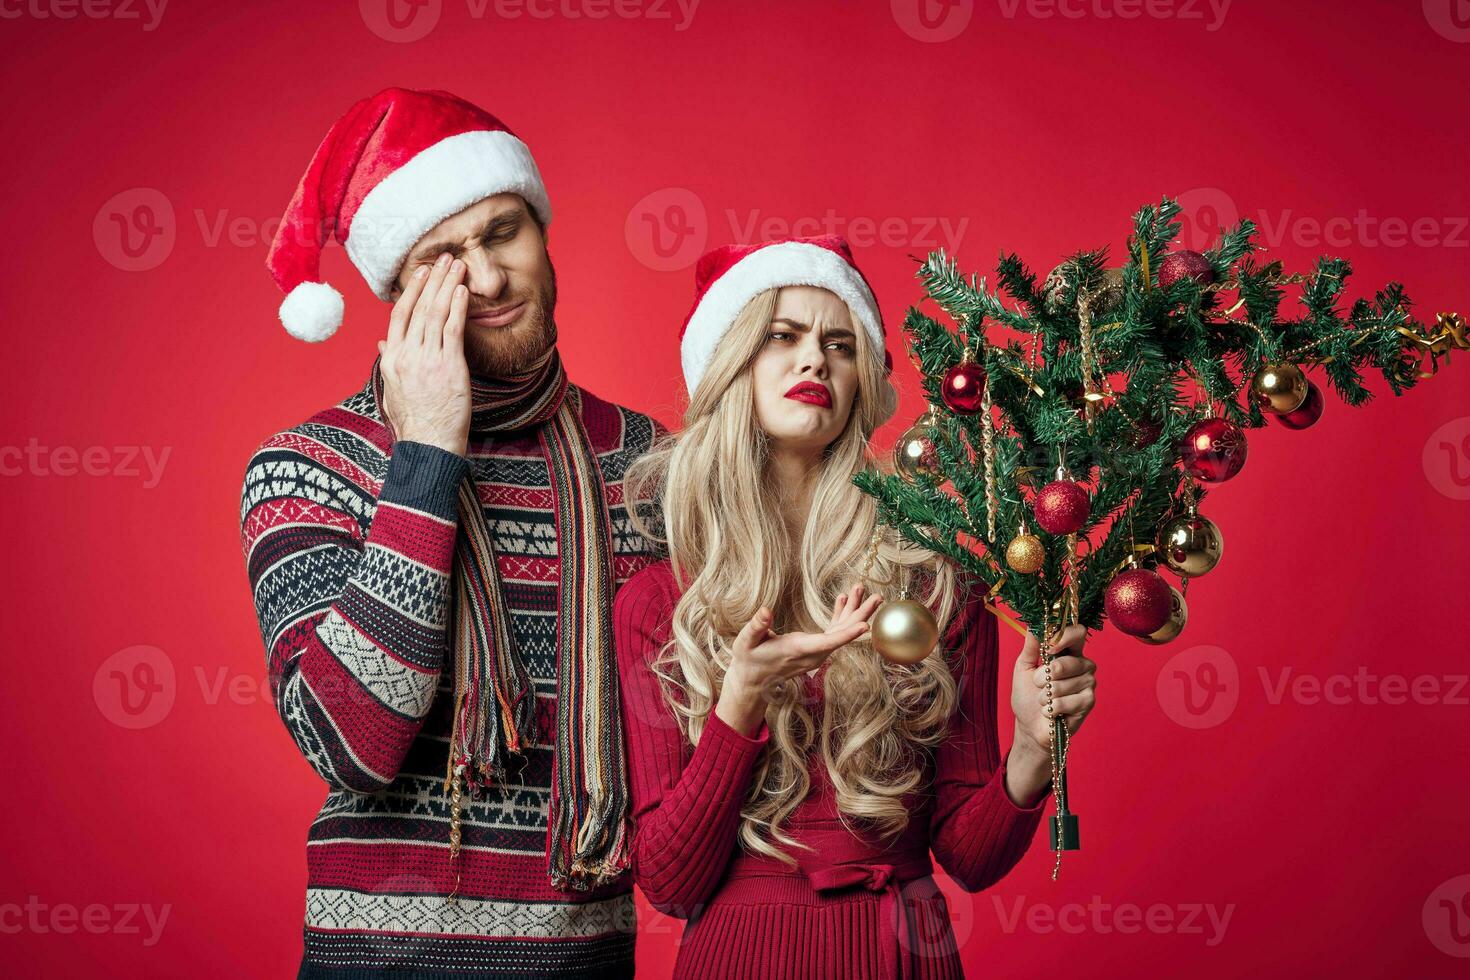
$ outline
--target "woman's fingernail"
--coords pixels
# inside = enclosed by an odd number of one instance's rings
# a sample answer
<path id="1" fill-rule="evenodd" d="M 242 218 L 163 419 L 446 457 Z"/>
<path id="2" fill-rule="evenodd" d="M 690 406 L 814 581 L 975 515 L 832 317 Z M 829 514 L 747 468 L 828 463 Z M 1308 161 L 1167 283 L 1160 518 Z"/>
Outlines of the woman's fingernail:
<path id="1" fill-rule="evenodd" d="M 415 271 L 415 278 L 420 279 L 424 278 L 428 271 L 427 267 L 421 266 Z"/>

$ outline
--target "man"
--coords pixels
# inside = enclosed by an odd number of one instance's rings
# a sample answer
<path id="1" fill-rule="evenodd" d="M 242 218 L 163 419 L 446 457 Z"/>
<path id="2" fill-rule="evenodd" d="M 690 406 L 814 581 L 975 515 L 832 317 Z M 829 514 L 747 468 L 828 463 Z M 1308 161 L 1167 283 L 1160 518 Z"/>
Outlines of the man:
<path id="1" fill-rule="evenodd" d="M 290 203 L 266 261 L 286 297 L 280 317 L 293 336 L 322 341 L 342 321 L 343 297 L 318 277 L 321 247 L 332 232 L 380 298 L 394 302 L 378 360 L 361 391 L 262 444 L 247 467 L 242 500 L 242 539 L 277 709 L 303 755 L 330 788 L 309 835 L 303 978 L 631 976 L 635 925 L 624 826 L 627 798 L 609 613 L 614 590 L 653 557 L 627 520 L 620 483 L 625 468 L 661 431 L 650 418 L 601 400 L 567 381 L 556 347 L 555 276 L 545 245 L 551 208 L 528 148 L 491 115 L 445 92 L 390 88 L 354 105 L 325 137 Z"/>

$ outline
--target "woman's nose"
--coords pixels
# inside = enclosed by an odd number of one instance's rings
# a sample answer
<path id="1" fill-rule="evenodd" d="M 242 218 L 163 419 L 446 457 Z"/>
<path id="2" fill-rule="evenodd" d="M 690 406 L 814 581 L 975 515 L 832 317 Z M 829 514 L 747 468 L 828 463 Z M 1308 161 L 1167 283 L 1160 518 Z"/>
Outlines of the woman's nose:
<path id="1" fill-rule="evenodd" d="M 798 368 L 798 373 L 812 373 L 821 376 L 826 372 L 826 354 L 818 344 L 810 344 L 802 347 L 799 359 Z"/>

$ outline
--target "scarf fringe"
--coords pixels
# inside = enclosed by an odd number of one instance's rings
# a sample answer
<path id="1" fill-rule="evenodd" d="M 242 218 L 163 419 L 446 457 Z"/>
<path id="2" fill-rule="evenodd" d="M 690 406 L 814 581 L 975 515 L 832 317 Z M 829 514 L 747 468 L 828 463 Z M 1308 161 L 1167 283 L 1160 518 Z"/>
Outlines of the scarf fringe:
<path id="1" fill-rule="evenodd" d="M 506 431 L 537 425 L 552 484 L 560 566 L 556 653 L 558 680 L 551 805 L 546 848 L 548 878 L 557 889 L 583 891 L 613 882 L 629 869 L 628 795 L 615 661 L 612 653 L 611 602 L 614 587 L 610 522 L 601 471 L 580 415 L 580 393 L 571 388 L 555 349 L 532 373 L 486 391 L 478 385 L 473 409 L 476 431 Z M 515 642 L 510 610 L 504 596 L 491 533 L 484 516 L 476 480 L 469 474 L 459 488 L 460 532 L 456 540 L 453 580 L 453 647 L 454 699 L 444 790 L 450 794 L 450 862 L 456 877 L 450 900 L 458 899 L 464 809 L 484 788 L 505 784 L 512 756 L 524 767 L 528 750 L 539 742 L 534 685 Z M 382 385 L 379 364 L 375 363 L 372 385 L 382 420 Z"/>

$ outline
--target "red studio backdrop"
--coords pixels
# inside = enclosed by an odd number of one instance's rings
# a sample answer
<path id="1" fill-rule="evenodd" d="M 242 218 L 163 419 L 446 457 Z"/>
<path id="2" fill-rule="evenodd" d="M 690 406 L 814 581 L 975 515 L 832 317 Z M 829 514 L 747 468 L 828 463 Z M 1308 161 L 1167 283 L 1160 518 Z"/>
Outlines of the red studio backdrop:
<path id="1" fill-rule="evenodd" d="M 786 233 L 848 235 L 888 318 L 903 406 L 877 440 L 884 450 L 923 405 L 897 326 L 920 292 L 914 260 L 941 245 L 980 273 L 1011 249 L 1042 273 L 1077 248 L 1123 245 L 1134 209 L 1169 194 L 1185 206 L 1185 243 L 1203 247 L 1238 216 L 1255 219 L 1272 256 L 1301 272 L 1324 252 L 1353 261 L 1352 297 L 1402 279 L 1421 317 L 1470 305 L 1469 5 L 1462 0 L 910 0 L 810 3 L 697 0 L 445 0 L 227 4 L 2 0 L 0 38 L 9 150 L 0 159 L 7 222 L 3 423 L 5 703 L 0 730 L 9 803 L 1 817 L 0 956 L 6 976 L 291 977 L 301 952 L 307 828 L 325 792 L 270 705 L 236 526 L 244 464 L 260 440 L 350 393 L 365 377 L 388 314 L 333 244 L 323 271 L 347 296 L 343 331 L 320 347 L 291 340 L 275 318 L 280 295 L 262 265 L 271 233 L 318 141 L 347 105 L 387 85 L 450 89 L 502 116 L 534 149 L 557 213 L 549 244 L 560 275 L 562 350 L 573 380 L 677 426 L 683 394 L 675 339 L 692 294 L 692 261 L 707 246 Z M 1253 431 L 1248 466 L 1209 501 L 1228 542 L 1223 565 L 1192 589 L 1185 635 L 1160 649 L 1107 630 L 1089 644 L 1100 666 L 1100 705 L 1075 743 L 1071 798 L 1086 838 L 1054 884 L 1044 837 L 998 886 L 971 896 L 944 882 L 971 976 L 1464 976 L 1470 973 L 1470 802 L 1463 743 L 1470 711 L 1464 605 L 1470 508 L 1470 356 L 1405 395 L 1349 411 L 1332 395 L 1315 429 Z M 667 976 L 682 927 L 639 899 L 639 975 Z"/>

